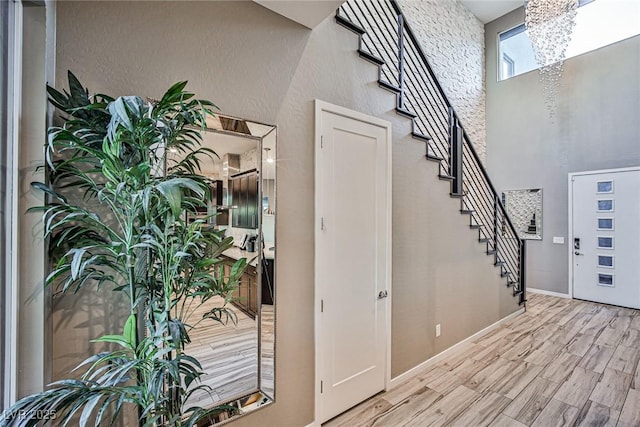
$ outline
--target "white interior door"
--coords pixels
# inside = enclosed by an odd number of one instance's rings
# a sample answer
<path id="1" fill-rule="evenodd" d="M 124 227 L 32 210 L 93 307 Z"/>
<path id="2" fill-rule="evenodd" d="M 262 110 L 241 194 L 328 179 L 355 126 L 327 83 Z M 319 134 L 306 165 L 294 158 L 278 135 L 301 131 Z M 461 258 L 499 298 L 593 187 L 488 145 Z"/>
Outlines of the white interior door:
<path id="1" fill-rule="evenodd" d="M 316 337 L 317 421 L 323 422 L 348 409 L 385 388 L 387 371 L 389 328 L 390 246 L 390 124 L 317 101 L 316 112 L 316 125 L 321 141 L 316 142 L 316 213 L 317 217 L 316 248 Z"/>
<path id="2" fill-rule="evenodd" d="M 640 170 L 626 170 L 575 174 L 570 179 L 572 234 L 571 241 L 572 249 L 571 256 L 573 279 L 573 297 L 582 299 L 640 309 Z"/>

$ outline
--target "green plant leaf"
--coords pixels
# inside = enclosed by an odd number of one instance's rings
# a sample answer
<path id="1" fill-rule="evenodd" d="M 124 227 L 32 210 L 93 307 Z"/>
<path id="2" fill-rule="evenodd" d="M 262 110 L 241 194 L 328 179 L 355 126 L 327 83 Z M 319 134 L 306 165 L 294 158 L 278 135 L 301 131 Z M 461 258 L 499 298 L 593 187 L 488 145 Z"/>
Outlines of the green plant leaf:
<path id="1" fill-rule="evenodd" d="M 67 199 L 63 196 L 59 194 L 49 186 L 43 183 L 39 182 L 33 182 L 32 181 L 31 186 L 44 192 L 50 196 L 61 201 L 65 203 L 67 203 Z"/>
<path id="2" fill-rule="evenodd" d="M 76 368 L 82 375 L 80 380 L 63 380 L 50 385 L 46 391 L 29 396 L 13 406 L 22 410 L 57 409 L 59 425 L 107 425 L 114 422 L 126 406 L 135 406 L 142 415 L 141 423 L 148 425 L 184 425 L 189 409 L 203 415 L 210 412 L 199 408 L 185 409 L 185 402 L 200 380 L 202 369 L 197 359 L 183 353 L 191 329 L 178 304 L 196 301 L 194 305 L 218 295 L 226 299 L 222 307 L 215 307 L 203 316 L 220 321 L 234 320 L 233 313 L 224 307 L 248 262 L 244 259 L 235 265 L 228 280 L 216 277 L 211 270 L 222 261 L 218 258 L 231 243 L 223 235 L 205 231 L 202 219 L 187 224 L 181 213 L 204 206 L 209 183 L 199 170 L 204 161 L 216 154 L 202 146 L 202 133 L 212 102 L 196 99 L 192 93 L 185 91 L 186 81 L 176 83 L 167 90 L 160 101 L 152 106 L 137 96 L 114 97 L 90 94 L 73 73 L 68 72 L 68 90 L 47 89 L 49 101 L 61 111 L 63 124 L 48 129 L 45 156 L 47 179 L 32 186 L 48 195 L 45 205 L 32 209 L 42 212 L 44 234 L 48 241 L 51 270 L 45 282 L 59 292 L 77 292 L 90 284 L 98 287 L 109 282 L 113 291 L 129 298 L 130 310 L 121 335 L 107 334 L 91 342 L 110 344 L 111 350 L 91 356 Z M 183 160 L 165 174 L 158 174 L 155 166 L 164 162 L 166 153 L 153 153 L 158 146 L 175 148 Z M 141 341 L 137 339 L 138 319 L 144 319 L 149 335 Z M 10 425 L 36 425 L 37 421 L 14 424 Z"/>
<path id="3" fill-rule="evenodd" d="M 133 314 L 131 314 L 126 321 L 124 326 L 123 335 L 125 339 L 129 344 L 131 349 L 135 348 L 137 346 L 136 339 L 137 317 Z"/>
<path id="4" fill-rule="evenodd" d="M 90 341 L 96 343 L 101 342 L 114 343 L 128 349 L 133 349 L 131 343 L 128 339 L 121 335 L 106 335 L 96 339 Z"/>

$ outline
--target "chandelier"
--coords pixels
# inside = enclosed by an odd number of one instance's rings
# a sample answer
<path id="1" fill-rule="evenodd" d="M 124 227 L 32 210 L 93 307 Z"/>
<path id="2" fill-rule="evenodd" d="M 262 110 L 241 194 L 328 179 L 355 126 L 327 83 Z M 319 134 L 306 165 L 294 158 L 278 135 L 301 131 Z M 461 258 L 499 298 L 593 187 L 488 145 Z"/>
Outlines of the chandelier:
<path id="1" fill-rule="evenodd" d="M 533 48 L 535 59 L 538 64 L 546 103 L 551 119 L 555 114 L 556 106 L 555 101 L 559 86 L 559 81 L 562 75 L 566 50 L 569 43 L 574 26 L 579 0 L 527 0 L 525 6 L 525 27 Z"/>

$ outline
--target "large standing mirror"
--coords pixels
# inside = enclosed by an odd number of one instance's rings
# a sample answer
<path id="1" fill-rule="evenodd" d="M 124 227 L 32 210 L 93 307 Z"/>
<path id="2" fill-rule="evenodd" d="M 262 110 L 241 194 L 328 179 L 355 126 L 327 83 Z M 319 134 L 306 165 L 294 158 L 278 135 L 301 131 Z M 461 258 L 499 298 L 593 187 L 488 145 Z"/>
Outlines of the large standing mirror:
<path id="1" fill-rule="evenodd" d="M 235 409 L 220 412 L 216 419 L 221 422 L 268 404 L 275 399 L 274 371 L 275 315 L 275 269 L 276 167 L 276 127 L 223 115 L 217 115 L 207 120 L 207 128 L 203 135 L 203 146 L 214 151 L 217 155 L 201 163 L 201 174 L 210 179 L 212 190 L 207 210 L 201 213 L 215 229 L 224 230 L 226 237 L 233 237 L 233 246 L 223 253 L 219 274 L 227 275 L 235 262 L 242 257 L 248 259 L 248 266 L 241 278 L 229 307 L 238 319 L 236 323 L 201 322 L 191 333 L 192 342 L 186 346 L 186 352 L 200 360 L 204 373 L 201 381 L 211 388 L 208 392 L 200 391 L 190 397 L 189 403 L 206 408 L 227 405 Z M 193 314 L 192 325 L 202 318 L 202 313 L 225 303 L 221 297 L 211 299 Z"/>
<path id="2" fill-rule="evenodd" d="M 521 190 L 507 190 L 502 193 L 502 201 L 512 221 L 518 231 L 520 239 L 538 240 L 542 240 L 542 189 L 525 189 Z"/>

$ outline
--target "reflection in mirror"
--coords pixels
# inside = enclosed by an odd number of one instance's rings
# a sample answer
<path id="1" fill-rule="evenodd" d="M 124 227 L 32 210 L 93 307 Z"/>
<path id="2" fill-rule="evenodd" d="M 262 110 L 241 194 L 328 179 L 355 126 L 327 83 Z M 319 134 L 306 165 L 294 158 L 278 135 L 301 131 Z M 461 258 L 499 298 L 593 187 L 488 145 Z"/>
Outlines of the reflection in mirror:
<path id="1" fill-rule="evenodd" d="M 515 227 L 518 231 L 520 239 L 542 240 L 542 189 L 526 189 L 524 190 L 507 190 L 502 193 L 502 201 Z"/>
<path id="2" fill-rule="evenodd" d="M 274 320 L 275 286 L 274 263 L 275 259 L 276 127 L 221 115 L 207 120 L 207 129 L 203 134 L 202 146 L 212 150 L 217 154 L 210 159 L 203 160 L 200 173 L 211 181 L 211 194 L 207 209 L 199 214 L 207 220 L 208 226 L 225 232 L 225 236 L 233 238 L 233 246 L 222 253 L 220 263 L 214 272 L 228 277 L 237 260 L 245 258 L 248 264 L 227 306 L 237 318 L 236 322 L 201 321 L 203 314 L 215 307 L 225 306 L 225 300 L 221 297 L 211 298 L 188 319 L 187 323 L 196 326 L 190 334 L 192 342 L 186 346 L 186 353 L 197 358 L 202 365 L 202 382 L 210 390 L 199 390 L 189 398 L 188 404 L 209 408 L 225 405 L 236 409 L 223 411 L 216 418 L 221 422 L 274 401 L 274 345 L 275 339 Z"/>

